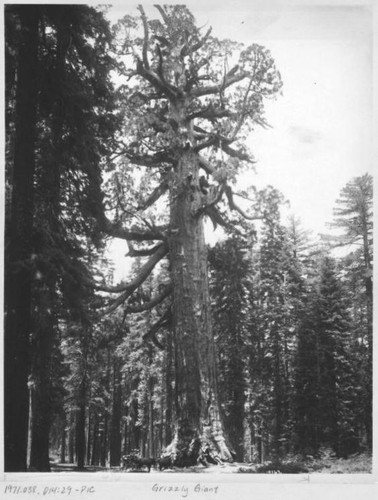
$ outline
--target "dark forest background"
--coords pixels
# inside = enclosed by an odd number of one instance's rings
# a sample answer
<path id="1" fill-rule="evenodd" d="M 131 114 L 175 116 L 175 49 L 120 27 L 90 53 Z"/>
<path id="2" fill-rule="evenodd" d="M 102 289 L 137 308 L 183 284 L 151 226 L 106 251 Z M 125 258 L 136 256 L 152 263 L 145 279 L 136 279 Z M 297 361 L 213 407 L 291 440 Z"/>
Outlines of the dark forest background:
<path id="1" fill-rule="evenodd" d="M 5 5 L 6 124 L 5 225 L 5 471 L 51 470 L 51 461 L 74 464 L 80 470 L 87 466 L 120 467 L 122 456 L 134 453 L 141 457 L 159 457 L 170 452 L 176 465 L 194 465 L 200 452 L 186 451 L 180 430 L 186 426 L 185 409 L 185 369 L 200 357 L 217 371 L 210 399 L 196 429 L 188 429 L 210 449 L 210 459 L 263 464 L 269 462 L 330 456 L 345 457 L 372 450 L 372 177 L 368 174 L 351 179 L 335 202 L 334 221 L 330 221 L 339 236 L 313 236 L 302 227 L 298 216 L 283 220 L 284 197 L 272 186 L 238 192 L 245 208 L 238 207 L 230 187 L 240 165 L 250 160 L 244 146 L 232 142 L 243 127 L 240 116 L 264 126 L 262 101 L 279 90 L 281 83 L 270 54 L 260 46 L 244 51 L 239 67 L 222 68 L 219 49 L 236 50 L 232 41 L 225 45 L 195 27 L 191 14 L 185 8 L 159 7 L 162 21 L 148 21 L 142 7 L 135 17 L 127 16 L 111 29 L 102 10 L 82 5 Z M 204 283 L 203 302 L 189 306 L 188 297 L 178 294 L 175 237 L 180 219 L 173 210 L 167 223 L 168 207 L 154 203 L 169 191 L 171 200 L 180 175 L 191 201 L 200 200 L 193 219 L 205 218 L 223 229 L 223 238 L 200 254 L 207 264 L 208 287 L 200 273 L 194 281 Z M 125 239 L 125 254 L 136 258 L 125 283 L 113 285 L 113 266 L 107 250 L 111 238 Z M 211 341 L 204 346 L 200 336 L 194 349 L 179 332 L 179 319 L 187 313 L 189 323 L 199 314 Z M 201 121 L 194 129 L 195 146 L 182 136 L 180 86 L 185 76 L 186 94 L 193 96 L 189 119 Z M 131 46 L 126 37 L 139 21 L 142 30 L 135 42 L 142 53 L 134 71 L 145 83 L 130 85 L 129 62 L 121 57 Z M 184 171 L 188 164 L 209 146 L 216 171 L 202 157 L 192 180 Z M 253 82 L 238 101 L 225 90 L 246 76 Z M 180 73 L 179 63 L 190 56 L 189 74 Z M 173 41 L 182 40 L 180 59 L 173 55 Z M 247 66 L 252 55 L 260 73 L 251 73 Z M 214 414 L 214 427 L 202 423 Z M 226 444 L 217 448 L 217 431 Z M 170 147 L 180 152 L 180 159 L 171 155 Z M 205 127 L 205 122 L 217 127 L 217 133 Z M 233 140 L 228 127 L 235 122 Z M 201 101 L 202 94 L 215 99 Z"/>

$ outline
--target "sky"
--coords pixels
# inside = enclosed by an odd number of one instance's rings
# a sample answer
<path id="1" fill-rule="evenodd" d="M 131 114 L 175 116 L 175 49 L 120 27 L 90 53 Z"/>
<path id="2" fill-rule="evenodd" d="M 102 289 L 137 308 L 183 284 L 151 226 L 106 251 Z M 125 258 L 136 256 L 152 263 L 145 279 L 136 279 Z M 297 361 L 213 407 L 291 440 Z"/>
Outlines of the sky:
<path id="1" fill-rule="evenodd" d="M 330 231 L 326 224 L 332 221 L 335 202 L 342 188 L 353 178 L 368 172 L 372 173 L 373 143 L 372 137 L 373 121 L 373 39 L 372 11 L 364 4 L 332 1 L 329 5 L 303 2 L 299 4 L 283 2 L 237 1 L 231 2 L 217 2 L 191 1 L 185 3 L 195 16 L 199 26 L 213 26 L 212 34 L 220 38 L 228 38 L 248 44 L 258 43 L 270 49 L 283 81 L 282 95 L 266 103 L 266 117 L 271 129 L 256 128 L 248 142 L 257 162 L 255 175 L 252 171 L 241 178 L 241 184 L 253 184 L 260 188 L 269 184 L 279 189 L 290 203 L 290 210 L 301 219 L 303 228 L 311 230 L 316 234 Z M 110 13 L 112 21 L 129 12 L 136 12 L 136 3 L 113 4 Z M 143 2 L 146 12 L 156 16 L 157 12 L 149 2 Z"/>

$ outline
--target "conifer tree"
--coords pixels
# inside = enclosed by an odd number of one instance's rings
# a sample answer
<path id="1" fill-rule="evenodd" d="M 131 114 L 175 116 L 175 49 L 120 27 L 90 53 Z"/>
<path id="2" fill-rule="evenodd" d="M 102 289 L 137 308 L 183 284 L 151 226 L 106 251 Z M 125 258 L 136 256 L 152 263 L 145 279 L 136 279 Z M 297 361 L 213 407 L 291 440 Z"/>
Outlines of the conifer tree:
<path id="1" fill-rule="evenodd" d="M 355 370 L 356 360 L 353 350 L 352 336 L 353 326 L 348 310 L 347 296 L 338 278 L 334 260 L 325 255 L 320 264 L 319 282 L 309 298 L 307 309 L 300 329 L 297 356 L 296 386 L 297 394 L 297 429 L 300 446 L 314 453 L 318 452 L 321 446 L 330 447 L 339 456 L 343 456 L 356 450 L 356 444 L 358 440 L 358 394 L 359 388 Z"/>
<path id="2" fill-rule="evenodd" d="M 109 74 L 111 60 L 106 54 L 110 33 L 101 13 L 87 6 L 13 6 L 6 8 L 7 30 L 7 126 L 8 148 L 7 182 L 11 200 L 7 206 L 6 253 L 6 301 L 7 317 L 5 331 L 6 344 L 5 348 L 6 396 L 10 398 L 6 414 L 6 470 L 24 470 L 26 466 L 26 440 L 28 413 L 28 397 L 27 378 L 32 367 L 31 387 L 34 391 L 31 466 L 38 470 L 49 470 L 48 455 L 48 431 L 51 421 L 50 401 L 52 348 L 58 323 L 59 292 L 67 297 L 90 281 L 81 262 L 83 240 L 79 237 L 98 239 L 93 222 L 88 216 L 88 207 L 94 203 L 102 203 L 99 194 L 101 162 L 105 159 L 114 128 L 113 100 L 108 92 L 110 87 Z M 22 285 L 13 277 L 23 273 Z M 20 328 L 14 325 L 22 320 Z"/>
<path id="3" fill-rule="evenodd" d="M 373 329 L 372 325 L 373 317 L 373 279 L 372 275 L 373 239 L 373 179 L 369 173 L 353 179 L 341 190 L 339 199 L 336 200 L 336 207 L 334 211 L 334 221 L 331 225 L 344 231 L 338 239 L 337 245 L 350 247 L 351 251 L 344 261 L 349 275 L 349 282 L 353 283 L 354 293 L 354 301 L 361 304 L 363 313 L 359 337 L 364 339 L 363 344 L 367 346 L 367 354 L 363 355 L 364 363 L 364 369 L 363 384 L 366 388 L 363 405 L 365 410 L 364 417 L 368 447 L 372 447 L 372 401 L 373 397 L 372 386 L 372 369 Z M 360 293 L 364 288 L 364 294 Z M 364 300 L 360 301 L 364 295 Z"/>
<path id="4" fill-rule="evenodd" d="M 247 348 L 248 306 L 249 302 L 247 281 L 250 268 L 246 255 L 248 251 L 248 245 L 246 237 L 237 233 L 231 235 L 223 242 L 219 243 L 210 251 L 209 258 L 212 269 L 211 290 L 215 340 L 217 349 L 218 367 L 218 385 L 223 416 L 229 439 L 237 461 L 243 461 L 244 455 L 244 440 L 245 408 L 247 388 Z"/>

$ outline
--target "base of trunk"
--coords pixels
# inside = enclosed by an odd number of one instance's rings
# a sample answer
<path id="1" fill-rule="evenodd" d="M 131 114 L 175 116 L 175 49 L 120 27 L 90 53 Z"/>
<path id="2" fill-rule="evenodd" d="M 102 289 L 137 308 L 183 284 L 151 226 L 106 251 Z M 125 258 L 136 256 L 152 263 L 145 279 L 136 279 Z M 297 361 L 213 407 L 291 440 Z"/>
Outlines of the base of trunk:
<path id="1" fill-rule="evenodd" d="M 177 431 L 173 440 L 163 453 L 161 461 L 165 468 L 170 465 L 177 467 L 188 467 L 198 465 L 219 465 L 225 462 L 234 462 L 235 454 L 227 447 L 225 439 L 221 431 L 213 430 L 210 426 L 204 428 L 202 434 L 188 441 L 182 438 Z"/>

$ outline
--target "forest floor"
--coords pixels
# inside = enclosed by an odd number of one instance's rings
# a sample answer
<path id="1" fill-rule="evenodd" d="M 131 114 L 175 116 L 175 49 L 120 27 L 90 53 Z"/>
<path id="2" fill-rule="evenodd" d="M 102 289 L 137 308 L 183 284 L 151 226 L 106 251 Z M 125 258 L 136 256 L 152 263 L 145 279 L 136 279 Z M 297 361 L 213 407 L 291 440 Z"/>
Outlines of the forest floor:
<path id="1" fill-rule="evenodd" d="M 201 466 L 196 466 L 184 468 L 173 468 L 162 471 L 151 469 L 151 474 L 182 473 L 214 473 L 219 474 L 240 473 L 249 474 L 264 473 L 268 474 L 281 473 L 300 473 L 305 474 L 314 473 L 337 474 L 345 474 L 372 473 L 372 458 L 371 454 L 365 453 L 359 453 L 351 456 L 345 459 L 327 456 L 317 459 L 310 459 L 298 461 L 285 461 L 278 467 L 270 463 L 260 464 L 238 463 L 227 463 L 220 465 L 211 465 L 207 467 Z M 124 471 L 121 467 L 114 467 L 86 466 L 83 472 L 122 472 L 126 474 L 132 472 L 148 473 L 147 469 L 133 470 Z M 74 464 L 61 464 L 55 462 L 51 464 L 51 472 L 73 472 L 77 470 Z"/>

